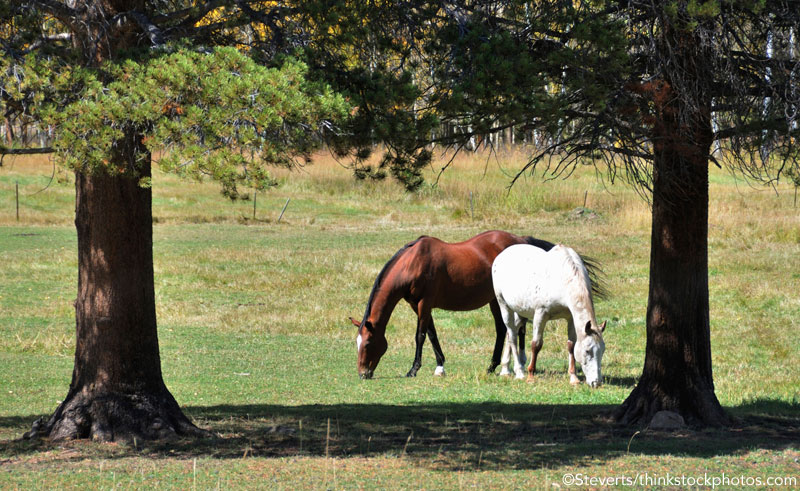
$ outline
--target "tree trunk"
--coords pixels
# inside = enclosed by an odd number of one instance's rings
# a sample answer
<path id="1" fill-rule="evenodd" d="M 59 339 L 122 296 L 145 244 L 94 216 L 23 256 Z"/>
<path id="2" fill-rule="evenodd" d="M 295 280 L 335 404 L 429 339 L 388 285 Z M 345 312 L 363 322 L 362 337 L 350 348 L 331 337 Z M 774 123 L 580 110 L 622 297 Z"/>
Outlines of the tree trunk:
<path id="1" fill-rule="evenodd" d="M 78 296 L 75 303 L 77 342 L 72 380 L 68 394 L 48 422 L 37 421 L 26 437 L 46 436 L 54 440 L 81 438 L 91 438 L 104 441 L 136 438 L 149 439 L 201 432 L 183 414 L 162 380 L 157 334 L 153 268 L 151 190 L 140 186 L 137 178 L 76 173 L 76 224 L 78 240 Z M 138 177 L 150 177 L 150 156 L 142 146 L 138 135 L 132 132 L 120 143 L 111 164 L 127 169 L 134 169 L 134 159 L 139 159 L 135 166 Z"/>
<path id="2" fill-rule="evenodd" d="M 688 98 L 678 97 L 669 82 L 663 82 L 652 90 L 653 99 L 656 103 L 658 116 L 653 133 L 654 157 L 650 281 L 646 325 L 646 352 L 643 373 L 636 387 L 615 414 L 616 419 L 624 424 L 648 424 L 656 412 L 663 410 L 678 412 L 688 424 L 717 426 L 731 423 L 714 394 L 710 340 L 708 276 L 708 156 L 712 140 L 710 102 L 697 93 Z"/>
<path id="3" fill-rule="evenodd" d="M 707 40 L 699 38 L 695 27 L 697 20 L 679 9 L 677 19 L 674 13 L 661 12 L 659 35 L 656 40 L 659 57 L 659 71 L 664 78 L 642 84 L 638 90 L 648 97 L 654 112 L 647 116 L 652 127 L 653 163 L 653 180 L 650 279 L 646 325 L 646 352 L 643 373 L 636 387 L 615 413 L 616 419 L 625 424 L 649 424 L 654 414 L 662 410 L 678 412 L 688 424 L 716 426 L 731 423 L 714 394 L 710 340 L 708 277 L 708 175 L 709 153 L 713 139 L 711 120 L 711 91 L 707 84 L 713 81 Z"/>

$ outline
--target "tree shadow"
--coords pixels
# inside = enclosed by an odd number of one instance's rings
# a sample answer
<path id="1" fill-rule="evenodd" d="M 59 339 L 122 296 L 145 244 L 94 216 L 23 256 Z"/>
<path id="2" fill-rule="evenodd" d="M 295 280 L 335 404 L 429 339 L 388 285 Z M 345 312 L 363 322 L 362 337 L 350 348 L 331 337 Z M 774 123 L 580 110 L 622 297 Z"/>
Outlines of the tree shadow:
<path id="1" fill-rule="evenodd" d="M 580 465 L 623 456 L 627 453 L 650 455 L 679 455 L 705 458 L 714 456 L 743 454 L 756 449 L 779 450 L 796 447 L 800 441 L 800 405 L 770 400 L 761 400 L 726 409 L 737 419 L 736 427 L 716 429 L 686 429 L 670 433 L 617 426 L 609 415 L 616 405 L 550 405 L 485 403 L 444 403 L 423 405 L 349 404 L 315 405 L 227 405 L 185 408 L 186 413 L 201 427 L 211 430 L 217 437 L 205 439 L 180 439 L 115 447 L 109 458 L 145 455 L 149 457 L 238 459 L 244 456 L 275 457 L 310 456 L 339 458 L 382 456 L 402 456 L 423 467 L 454 470 L 539 469 L 543 466 Z M 53 443 L 18 441 L 4 442 L 6 454 L 16 455 L 50 449 Z M 0 426 L 15 427 L 32 422 L 36 416 L 0 417 Z"/>

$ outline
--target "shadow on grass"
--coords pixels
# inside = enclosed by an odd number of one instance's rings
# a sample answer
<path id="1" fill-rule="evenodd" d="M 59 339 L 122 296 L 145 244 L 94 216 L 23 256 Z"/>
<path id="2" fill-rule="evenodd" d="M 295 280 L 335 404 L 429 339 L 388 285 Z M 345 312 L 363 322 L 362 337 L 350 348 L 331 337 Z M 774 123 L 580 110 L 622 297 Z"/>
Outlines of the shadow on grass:
<path id="1" fill-rule="evenodd" d="M 139 455 L 151 458 L 195 458 L 238 459 L 244 457 L 351 457 L 402 456 L 420 466 L 447 470 L 536 469 L 549 466 L 589 464 L 625 455 L 629 449 L 632 454 L 702 457 L 742 454 L 755 449 L 778 450 L 797 447 L 800 440 L 800 405 L 780 401 L 762 400 L 727 409 L 739 420 L 736 427 L 723 429 L 685 430 L 674 433 L 642 431 L 613 424 L 608 416 L 615 406 L 591 405 L 546 405 L 487 403 L 455 403 L 424 405 L 345 404 L 288 406 L 278 405 L 254 405 L 190 407 L 184 410 L 200 426 L 218 434 L 216 438 L 159 442 L 140 442 L 135 446 L 115 446 L 111 455 L 99 448 L 104 458 Z M 45 442 L 4 441 L 6 457 L 49 449 L 55 446 Z M 31 423 L 36 417 L 0 417 L 0 425 L 7 428 Z"/>

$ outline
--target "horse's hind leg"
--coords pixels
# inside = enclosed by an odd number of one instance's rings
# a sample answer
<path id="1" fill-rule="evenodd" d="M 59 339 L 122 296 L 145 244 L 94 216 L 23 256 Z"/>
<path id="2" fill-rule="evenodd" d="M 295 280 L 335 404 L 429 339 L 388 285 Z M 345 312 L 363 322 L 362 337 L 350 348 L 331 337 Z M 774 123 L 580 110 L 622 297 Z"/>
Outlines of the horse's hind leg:
<path id="1" fill-rule="evenodd" d="M 525 377 L 523 368 L 524 364 L 521 359 L 517 343 L 518 332 L 525 323 L 525 319 L 509 308 L 503 302 L 499 301 L 501 313 L 504 321 L 507 327 L 507 332 L 508 342 L 502 357 L 502 368 L 501 375 L 510 374 L 508 350 L 514 359 L 514 368 L 515 378 L 521 379 Z"/>
<path id="2" fill-rule="evenodd" d="M 515 378 L 520 379 L 524 378 L 523 363 L 520 357 L 520 352 L 517 345 L 517 335 L 519 327 L 519 322 L 515 326 L 507 329 L 508 333 L 508 343 L 512 356 L 514 359 L 514 368 Z"/>
<path id="3" fill-rule="evenodd" d="M 445 374 L 444 366 L 445 358 L 439 342 L 432 317 L 428 313 L 429 319 L 428 328 L 427 328 L 431 343 L 435 356 L 437 365 L 433 375 L 440 376 L 444 376 Z"/>
<path id="4" fill-rule="evenodd" d="M 507 329 L 503 321 L 499 305 L 496 299 L 493 299 L 490 303 L 490 308 L 495 324 L 496 336 L 494 349 L 490 364 L 487 370 L 487 373 L 491 374 L 501 362 L 501 357 L 503 353 L 504 343 L 507 333 Z"/>
<path id="5" fill-rule="evenodd" d="M 511 354 L 511 348 L 508 342 L 505 342 L 503 348 L 501 362 L 501 367 L 500 376 L 509 376 L 513 374 L 513 372 L 510 367 Z M 508 336 L 508 330 L 506 330 L 506 336 Z"/>

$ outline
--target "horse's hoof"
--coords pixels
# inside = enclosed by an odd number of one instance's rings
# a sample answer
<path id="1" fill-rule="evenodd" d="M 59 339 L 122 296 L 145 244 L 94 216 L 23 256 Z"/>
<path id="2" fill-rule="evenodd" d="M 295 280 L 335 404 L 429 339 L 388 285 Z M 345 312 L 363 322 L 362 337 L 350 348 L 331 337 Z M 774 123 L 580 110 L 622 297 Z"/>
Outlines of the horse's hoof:
<path id="1" fill-rule="evenodd" d="M 581 382 L 579 378 L 573 376 L 573 377 L 570 378 L 570 384 L 574 386 L 580 385 Z"/>
<path id="2" fill-rule="evenodd" d="M 535 382 L 535 378 L 534 375 L 530 374 L 529 373 L 526 379 L 526 382 L 529 383 L 533 383 Z"/>
<path id="3" fill-rule="evenodd" d="M 520 380 L 522 380 L 526 378 L 525 374 L 519 373 L 515 375 L 515 379 Z"/>
<path id="4" fill-rule="evenodd" d="M 445 370 L 443 366 L 437 366 L 434 372 L 434 376 L 438 376 L 443 377 L 446 375 Z"/>
<path id="5" fill-rule="evenodd" d="M 409 378 L 416 377 L 417 371 L 415 370 L 410 370 L 405 376 Z"/>

